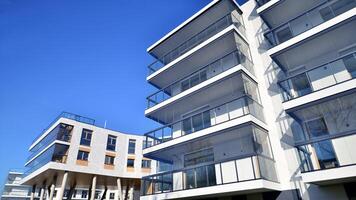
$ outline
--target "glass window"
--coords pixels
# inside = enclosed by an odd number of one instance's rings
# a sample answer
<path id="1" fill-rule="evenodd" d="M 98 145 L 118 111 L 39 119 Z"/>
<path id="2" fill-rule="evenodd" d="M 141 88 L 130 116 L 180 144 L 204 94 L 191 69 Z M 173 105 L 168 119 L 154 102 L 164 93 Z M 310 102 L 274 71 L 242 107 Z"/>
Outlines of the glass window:
<path id="1" fill-rule="evenodd" d="M 100 199 L 100 193 L 102 192 L 98 191 L 95 191 L 95 199 Z"/>
<path id="2" fill-rule="evenodd" d="M 190 88 L 189 85 L 189 79 L 186 80 L 181 82 L 181 91 L 184 91 Z"/>
<path id="3" fill-rule="evenodd" d="M 324 118 L 318 118 L 313 120 L 305 122 L 306 123 L 306 127 L 308 131 L 310 137 L 313 138 L 326 135 L 330 134 L 328 132 L 328 130 L 326 124 L 324 120 Z"/>
<path id="4" fill-rule="evenodd" d="M 330 140 L 325 140 L 327 141 L 324 141 L 313 144 L 314 149 L 315 149 L 318 161 L 321 169 L 324 169 L 331 168 L 339 166 L 333 147 L 333 146 Z"/>
<path id="5" fill-rule="evenodd" d="M 192 129 L 191 118 L 187 118 L 182 121 L 183 126 L 183 130 L 184 134 L 188 134 L 192 133 Z"/>
<path id="6" fill-rule="evenodd" d="M 207 80 L 207 75 L 206 70 L 202 71 L 200 73 L 200 79 L 202 83 L 204 81 Z"/>
<path id="7" fill-rule="evenodd" d="M 211 126 L 211 122 L 210 111 L 207 111 L 203 113 L 203 118 L 204 128 L 210 127 Z"/>
<path id="8" fill-rule="evenodd" d="M 308 94 L 312 92 L 312 90 L 309 83 L 308 79 L 305 73 L 298 75 L 291 79 L 295 92 L 297 95 L 298 96 L 302 96 Z"/>
<path id="9" fill-rule="evenodd" d="M 195 174 L 194 169 L 190 169 L 192 170 L 188 170 L 185 172 L 186 180 L 185 178 L 186 182 L 184 185 L 187 187 L 184 189 L 188 189 L 195 188 Z"/>
<path id="10" fill-rule="evenodd" d="M 107 147 L 106 149 L 111 151 L 115 151 L 116 147 L 116 138 L 117 138 L 116 136 L 108 135 L 107 143 Z"/>
<path id="11" fill-rule="evenodd" d="M 143 143 L 143 149 L 146 148 L 153 146 L 152 145 L 152 141 L 148 141 L 144 140 Z"/>
<path id="12" fill-rule="evenodd" d="M 203 123 L 202 114 L 197 114 L 199 115 L 196 115 L 192 117 L 193 129 L 194 131 L 198 131 L 202 129 L 203 129 Z"/>
<path id="13" fill-rule="evenodd" d="M 128 153 L 131 154 L 135 154 L 136 140 L 132 139 L 129 140 Z"/>
<path id="14" fill-rule="evenodd" d="M 134 159 L 128 159 L 127 162 L 127 167 L 134 167 Z"/>
<path id="15" fill-rule="evenodd" d="M 81 197 L 82 198 L 87 198 L 88 196 L 88 191 L 86 190 L 82 190 Z"/>
<path id="16" fill-rule="evenodd" d="M 207 165 L 207 169 L 208 185 L 211 186 L 216 185 L 216 180 L 215 169 L 215 165 L 209 165 L 208 167 Z"/>
<path id="17" fill-rule="evenodd" d="M 288 26 L 284 27 L 280 28 L 282 29 L 276 30 L 276 33 L 275 33 L 279 43 L 282 43 L 288 40 L 293 37 L 292 33 L 289 27 Z"/>
<path id="18" fill-rule="evenodd" d="M 201 167 L 197 168 L 196 169 L 196 183 L 198 188 L 200 187 L 204 187 L 208 186 L 208 182 L 207 175 L 206 166 Z"/>
<path id="19" fill-rule="evenodd" d="M 324 21 L 325 21 L 329 20 L 334 17 L 334 15 L 330 8 L 331 7 L 327 7 L 320 9 L 320 11 L 319 11 L 321 16 Z"/>
<path id="20" fill-rule="evenodd" d="M 81 145 L 90 146 L 92 135 L 92 131 L 87 129 L 83 129 L 82 132 L 80 143 Z"/>
<path id="21" fill-rule="evenodd" d="M 142 160 L 142 166 L 140 167 L 145 168 L 151 168 L 151 160 Z"/>
<path id="22" fill-rule="evenodd" d="M 197 74 L 193 76 L 190 78 L 190 87 L 192 87 L 198 84 L 199 84 L 200 80 L 199 82 L 199 74 Z"/>
<path id="23" fill-rule="evenodd" d="M 114 156 L 110 156 L 106 155 L 105 158 L 105 164 L 108 165 L 114 165 L 115 156 L 114 158 Z"/>
<path id="24" fill-rule="evenodd" d="M 115 193 L 111 192 L 109 196 L 109 199 L 115 199 Z"/>
<path id="25" fill-rule="evenodd" d="M 191 166 L 208 162 L 210 162 L 214 161 L 214 156 L 213 149 L 211 148 L 202 150 L 192 153 L 184 155 L 184 167 Z"/>
<path id="26" fill-rule="evenodd" d="M 355 55 L 351 54 L 352 55 L 349 55 L 343 58 L 343 61 L 346 68 L 353 78 L 355 78 L 356 76 L 356 59 Z"/>
<path id="27" fill-rule="evenodd" d="M 89 152 L 79 150 L 78 152 L 77 159 L 78 160 L 83 160 L 88 161 Z"/>

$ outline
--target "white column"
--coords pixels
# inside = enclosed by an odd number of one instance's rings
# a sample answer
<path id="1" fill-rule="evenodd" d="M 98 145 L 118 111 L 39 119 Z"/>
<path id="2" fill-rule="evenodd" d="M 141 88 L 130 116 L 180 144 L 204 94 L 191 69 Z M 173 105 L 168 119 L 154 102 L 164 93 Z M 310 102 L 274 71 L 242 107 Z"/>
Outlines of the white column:
<path id="1" fill-rule="evenodd" d="M 36 187 L 36 185 L 33 185 L 32 188 L 30 198 L 30 200 L 34 200 L 35 193 Z"/>
<path id="2" fill-rule="evenodd" d="M 129 200 L 133 200 L 134 198 L 134 182 L 130 185 L 129 194 Z"/>
<path id="3" fill-rule="evenodd" d="M 121 181 L 120 178 L 117 178 L 117 182 L 118 192 L 118 198 L 119 200 L 123 200 L 122 191 Z"/>
<path id="4" fill-rule="evenodd" d="M 92 181 L 91 195 L 90 200 L 94 200 L 95 199 L 96 185 L 97 177 L 98 176 L 94 175 Z"/>
<path id="5" fill-rule="evenodd" d="M 49 193 L 49 200 L 53 200 L 53 197 L 55 189 L 55 184 L 54 183 L 52 184 L 51 185 Z"/>
<path id="6" fill-rule="evenodd" d="M 42 186 L 40 189 L 40 196 L 39 200 L 43 200 L 45 189 L 44 190 L 45 186 Z"/>
<path id="7" fill-rule="evenodd" d="M 66 184 L 68 177 L 68 172 L 65 172 L 63 176 L 62 183 L 61 182 L 61 187 L 58 192 L 57 197 L 57 199 L 61 200 L 63 199 L 63 195 L 65 190 Z"/>

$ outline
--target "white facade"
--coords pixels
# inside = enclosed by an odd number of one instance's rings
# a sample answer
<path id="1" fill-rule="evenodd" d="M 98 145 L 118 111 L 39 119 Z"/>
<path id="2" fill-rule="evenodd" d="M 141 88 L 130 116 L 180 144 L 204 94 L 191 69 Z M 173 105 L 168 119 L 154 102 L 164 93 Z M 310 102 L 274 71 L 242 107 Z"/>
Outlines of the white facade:
<path id="1" fill-rule="evenodd" d="M 29 200 L 30 198 L 30 194 L 31 188 L 27 186 L 21 185 L 20 182 L 22 178 L 23 173 L 18 170 L 10 170 L 7 176 L 4 184 L 2 189 L 1 200 Z"/>
<path id="2" fill-rule="evenodd" d="M 149 66 L 148 82 L 161 90 L 147 97 L 148 106 L 144 113 L 147 117 L 162 124 L 162 127 L 145 134 L 152 146 L 143 150 L 143 156 L 171 164 L 173 169 L 142 178 L 141 199 L 280 199 L 354 199 L 356 184 L 355 165 L 356 139 L 356 81 L 356 0 L 334 0 L 330 1 L 318 0 L 250 0 L 240 7 L 233 0 L 214 0 L 146 50 L 157 60 Z"/>
<path id="3" fill-rule="evenodd" d="M 143 141 L 143 137 L 138 135 L 127 134 L 95 126 L 94 120 L 69 113 L 63 113 L 56 121 L 33 142 L 29 149 L 30 155 L 25 165 L 27 169 L 21 184 L 32 186 L 32 198 L 37 197 L 41 200 L 46 199 L 76 199 L 139 199 L 140 179 L 143 175 L 147 175 L 155 170 L 155 162 L 142 156 Z"/>

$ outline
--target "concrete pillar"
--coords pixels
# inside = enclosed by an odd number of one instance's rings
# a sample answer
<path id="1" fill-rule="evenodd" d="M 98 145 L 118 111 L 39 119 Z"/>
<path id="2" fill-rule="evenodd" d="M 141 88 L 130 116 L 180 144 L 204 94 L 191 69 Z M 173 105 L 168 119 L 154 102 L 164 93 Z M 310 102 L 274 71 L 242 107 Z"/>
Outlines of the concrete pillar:
<path id="1" fill-rule="evenodd" d="M 50 187 L 49 196 L 49 200 L 53 200 L 54 193 L 55 189 L 55 185 L 53 182 Z"/>
<path id="2" fill-rule="evenodd" d="M 39 200 L 44 200 L 45 186 L 42 186 L 40 189 L 40 195 Z"/>
<path id="3" fill-rule="evenodd" d="M 57 199 L 62 200 L 63 198 L 64 193 L 66 185 L 66 184 L 68 177 L 68 172 L 66 171 L 63 176 L 62 180 L 61 187 L 59 190 L 57 195 Z"/>
<path id="4" fill-rule="evenodd" d="M 133 200 L 134 198 L 134 183 L 133 181 L 131 185 L 130 183 L 129 196 L 129 200 Z"/>
<path id="5" fill-rule="evenodd" d="M 95 175 L 94 174 L 92 181 L 91 195 L 90 200 L 94 200 L 95 199 L 96 187 L 97 176 Z"/>
<path id="6" fill-rule="evenodd" d="M 122 192 L 121 179 L 119 178 L 117 178 L 117 182 L 118 192 L 118 198 L 119 200 L 123 200 Z"/>
<path id="7" fill-rule="evenodd" d="M 30 198 L 30 200 L 34 200 L 35 195 L 36 185 L 33 185 L 32 188 Z"/>

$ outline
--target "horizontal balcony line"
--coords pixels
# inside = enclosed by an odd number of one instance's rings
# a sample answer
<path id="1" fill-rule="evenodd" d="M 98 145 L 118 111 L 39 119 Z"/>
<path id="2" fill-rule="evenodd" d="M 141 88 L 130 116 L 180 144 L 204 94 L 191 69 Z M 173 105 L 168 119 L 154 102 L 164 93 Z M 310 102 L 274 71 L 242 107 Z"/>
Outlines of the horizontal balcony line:
<path id="1" fill-rule="evenodd" d="M 303 141 L 295 142 L 295 147 L 300 146 L 307 145 L 313 143 L 322 142 L 326 140 L 330 140 L 344 137 L 354 135 L 356 134 L 356 130 L 350 130 L 352 131 L 347 131 L 335 134 L 331 134 L 319 137 L 309 139 L 305 141 Z"/>
<path id="2" fill-rule="evenodd" d="M 263 107 L 258 102 L 254 100 L 248 95 L 243 96 L 228 102 L 201 112 L 192 116 L 188 117 L 182 119 L 164 126 L 156 129 L 145 134 L 146 138 L 146 144 L 153 144 L 146 147 L 147 148 L 190 134 L 222 123 L 251 114 L 260 120 L 264 121 L 263 111 Z M 225 108 L 226 112 L 219 112 Z"/>
<path id="3" fill-rule="evenodd" d="M 352 52 L 345 55 L 332 60 L 308 70 L 289 77 L 282 80 L 277 83 L 282 90 L 283 102 L 286 102 L 327 88 L 353 79 L 356 77 L 356 66 L 355 68 L 356 60 L 356 52 Z M 327 83 L 320 82 L 318 85 L 318 81 L 326 78 L 332 78 L 332 80 L 327 81 Z M 325 72 L 320 70 L 330 70 Z M 320 77 L 323 72 L 324 76 Z M 343 72 L 343 74 L 340 73 Z"/>
<path id="4" fill-rule="evenodd" d="M 284 42 L 313 28 L 341 14 L 355 7 L 356 5 L 356 0 L 350 0 L 340 8 L 338 8 L 339 10 L 334 9 L 335 4 L 344 0 L 337 1 L 330 5 L 326 5 L 331 2 L 328 0 L 319 4 L 305 12 L 297 16 L 266 32 L 264 35 L 273 47 Z M 322 13 L 320 13 L 323 8 L 325 12 L 325 16 L 322 16 Z M 303 25 L 303 28 L 300 26 Z"/>
<path id="5" fill-rule="evenodd" d="M 141 196 L 152 195 L 194 189 L 235 183 L 262 179 L 277 183 L 279 182 L 276 176 L 269 174 L 268 176 L 261 168 L 260 161 L 262 158 L 264 163 L 269 163 L 270 170 L 274 170 L 274 165 L 275 161 L 271 158 L 253 153 L 246 155 L 214 162 L 207 163 L 197 166 L 156 174 L 148 176 L 142 177 L 142 191 Z"/>
<path id="6" fill-rule="evenodd" d="M 27 160 L 24 166 L 28 165 L 31 162 L 35 159 L 40 156 L 50 148 L 55 145 L 58 144 L 65 145 L 69 146 L 70 144 L 69 142 L 58 140 L 54 140 L 53 142 L 49 144 L 43 149 L 31 158 Z"/>
<path id="7" fill-rule="evenodd" d="M 253 63 L 239 50 L 236 50 L 210 63 L 179 80 L 160 90 L 151 95 L 146 98 L 147 102 L 147 108 L 150 108 L 158 104 L 191 88 L 209 79 L 214 77 L 219 74 L 237 65 L 241 64 L 245 68 L 253 75 L 254 75 Z M 214 71 L 215 73 L 211 72 Z"/>
<path id="8" fill-rule="evenodd" d="M 161 58 L 156 58 L 156 60 L 148 66 L 149 71 L 148 75 L 150 75 L 165 65 L 172 61 L 176 58 L 198 45 L 203 41 L 211 37 L 220 31 L 226 28 L 230 25 L 235 24 L 236 26 L 242 34 L 246 37 L 245 29 L 242 23 L 237 18 L 234 13 L 230 13 L 219 19 L 206 28 L 200 32 L 196 34 L 179 46 L 169 52 Z"/>

